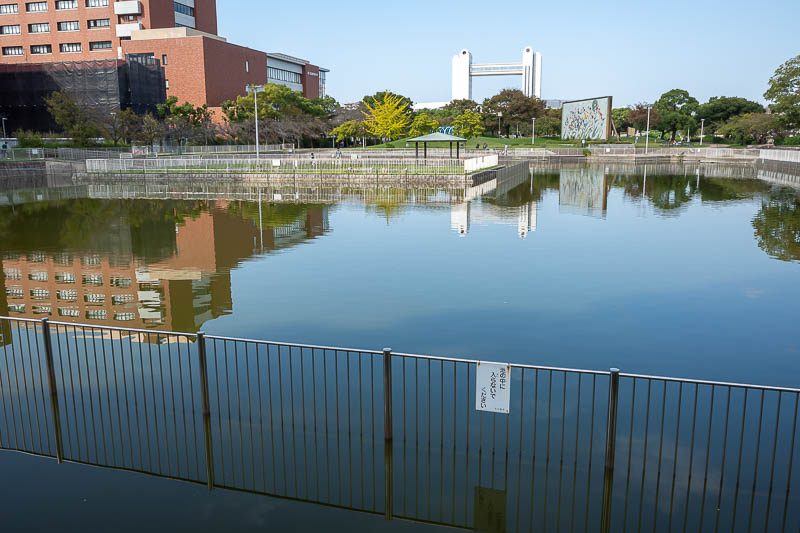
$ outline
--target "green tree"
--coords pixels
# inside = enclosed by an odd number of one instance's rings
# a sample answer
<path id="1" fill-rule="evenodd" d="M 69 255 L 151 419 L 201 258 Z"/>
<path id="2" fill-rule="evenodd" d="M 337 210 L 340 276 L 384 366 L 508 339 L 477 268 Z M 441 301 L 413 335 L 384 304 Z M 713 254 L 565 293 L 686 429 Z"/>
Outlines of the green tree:
<path id="1" fill-rule="evenodd" d="M 769 82 L 769 89 L 765 92 L 764 97 L 773 103 L 770 107 L 773 112 L 780 115 L 782 125 L 788 129 L 794 129 L 800 127 L 800 55 L 787 61 L 777 69 Z"/>
<path id="2" fill-rule="evenodd" d="M 617 132 L 620 134 L 624 133 L 630 125 L 628 118 L 630 113 L 630 109 L 626 107 L 621 108 L 616 108 L 612 109 L 612 119 Z"/>
<path id="3" fill-rule="evenodd" d="M 146 145 L 151 146 L 165 137 L 165 131 L 163 123 L 153 116 L 152 114 L 148 113 L 142 117 L 141 125 L 135 133 L 134 140 Z"/>
<path id="4" fill-rule="evenodd" d="M 335 136 L 338 142 L 346 142 L 352 139 L 358 139 L 366 137 L 367 133 L 366 124 L 362 121 L 351 120 L 343 123 L 332 130 L 331 134 Z"/>
<path id="5" fill-rule="evenodd" d="M 763 113 L 753 113 L 734 117 L 718 129 L 719 133 L 727 137 L 736 138 L 741 145 L 752 143 L 762 144 L 766 143 L 770 135 L 774 134 L 779 126 L 779 120 L 775 115 Z"/>
<path id="6" fill-rule="evenodd" d="M 409 131 L 409 137 L 416 137 L 426 135 L 438 129 L 440 123 L 425 112 L 417 114 L 417 115 L 412 122 Z"/>
<path id="7" fill-rule="evenodd" d="M 732 118 L 736 116 L 752 113 L 763 113 L 764 109 L 762 105 L 756 102 L 750 101 L 744 98 L 720 96 L 722 97 L 713 97 L 706 103 L 699 105 L 697 109 L 696 118 L 698 120 L 704 119 L 706 122 L 706 127 L 713 131 Z"/>
<path id="8" fill-rule="evenodd" d="M 671 140 L 675 140 L 678 129 L 679 130 L 693 129 L 696 125 L 693 116 L 699 104 L 695 98 L 691 97 L 687 90 L 674 89 L 663 94 L 655 104 L 656 109 L 659 111 L 660 119 L 658 123 L 658 129 L 663 132 L 671 132 Z"/>
<path id="9" fill-rule="evenodd" d="M 97 137 L 98 133 L 97 129 L 91 118 L 90 114 L 87 109 L 77 103 L 65 90 L 53 92 L 49 97 L 44 99 L 49 112 L 53 117 L 56 123 L 64 132 L 68 136 L 79 146 L 87 146 L 92 138 Z"/>
<path id="10" fill-rule="evenodd" d="M 536 131 L 538 135 L 553 136 L 560 136 L 561 132 L 562 116 L 562 109 L 547 109 L 542 117 L 538 118 L 536 122 Z"/>
<path id="11" fill-rule="evenodd" d="M 467 99 L 458 99 L 452 101 L 441 109 L 451 112 L 457 116 L 462 114 L 466 111 L 470 111 L 479 113 L 481 108 L 477 102 Z"/>
<path id="12" fill-rule="evenodd" d="M 98 117 L 97 124 L 100 132 L 105 139 L 112 142 L 115 146 L 120 142 L 127 142 L 131 140 L 139 126 L 140 118 L 130 109 L 127 109 L 111 113 Z"/>
<path id="13" fill-rule="evenodd" d="M 527 127 L 532 126 L 532 118 L 543 116 L 545 108 L 542 101 L 534 97 L 527 97 L 518 89 L 505 89 L 498 94 L 484 101 L 483 106 L 485 125 L 488 129 L 497 122 L 498 114 L 502 112 L 501 127 L 505 129 L 506 135 L 510 134 L 512 128 L 527 132 Z"/>
<path id="14" fill-rule="evenodd" d="M 485 129 L 483 125 L 483 117 L 477 112 L 466 108 L 462 114 L 455 118 L 453 125 L 454 126 L 456 135 L 460 136 L 467 139 L 481 136 L 484 133 Z"/>
<path id="15" fill-rule="evenodd" d="M 393 140 L 400 138 L 404 135 L 411 119 L 409 115 L 407 99 L 399 95 L 388 92 L 382 100 L 375 100 L 373 105 L 365 101 L 366 110 L 364 113 L 366 119 L 365 121 L 368 132 L 376 136 Z"/>

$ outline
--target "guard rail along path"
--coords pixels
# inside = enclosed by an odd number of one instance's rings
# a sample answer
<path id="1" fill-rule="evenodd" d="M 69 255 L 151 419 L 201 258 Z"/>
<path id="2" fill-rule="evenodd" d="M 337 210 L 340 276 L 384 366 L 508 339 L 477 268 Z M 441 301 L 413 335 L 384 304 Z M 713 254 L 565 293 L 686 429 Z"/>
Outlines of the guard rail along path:
<path id="1" fill-rule="evenodd" d="M 144 473 L 217 488 L 244 491 L 381 515 L 388 519 L 412 520 L 468 529 L 519 531 L 797 531 L 800 526 L 800 491 L 795 480 L 799 389 L 600 371 L 511 364 L 479 363 L 470 359 L 277 342 L 41 320 L 0 318 L 0 447 L 54 459 Z M 487 386 L 503 401 L 482 411 Z"/>

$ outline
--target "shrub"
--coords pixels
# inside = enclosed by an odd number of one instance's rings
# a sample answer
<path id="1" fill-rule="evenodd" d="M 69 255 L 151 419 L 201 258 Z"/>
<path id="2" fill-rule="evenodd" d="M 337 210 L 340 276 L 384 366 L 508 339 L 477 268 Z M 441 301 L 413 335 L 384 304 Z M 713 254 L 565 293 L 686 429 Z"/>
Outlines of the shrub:
<path id="1" fill-rule="evenodd" d="M 44 146 L 44 144 L 41 135 L 32 131 L 18 130 L 12 134 L 17 140 L 19 148 L 39 148 Z"/>

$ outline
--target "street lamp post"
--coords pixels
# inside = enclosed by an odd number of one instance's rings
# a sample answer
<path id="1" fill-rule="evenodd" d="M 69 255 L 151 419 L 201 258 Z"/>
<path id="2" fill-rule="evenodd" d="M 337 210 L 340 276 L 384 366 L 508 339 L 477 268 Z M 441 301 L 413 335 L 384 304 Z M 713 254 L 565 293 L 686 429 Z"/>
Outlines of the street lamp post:
<path id="1" fill-rule="evenodd" d="M 5 124 L 7 119 L 6 117 L 2 117 L 2 122 L 3 138 L 6 139 L 7 139 L 6 126 Z"/>
<path id="2" fill-rule="evenodd" d="M 645 153 L 647 154 L 648 153 L 649 145 L 649 138 L 650 124 L 650 120 L 651 106 L 648 106 L 647 126 L 646 137 L 646 148 Z"/>
<path id="3" fill-rule="evenodd" d="M 501 119 L 503 115 L 502 112 L 498 112 L 497 114 L 498 118 L 498 140 L 501 136 Z"/>
<path id="4" fill-rule="evenodd" d="M 532 120 L 532 145 L 536 144 L 535 143 L 535 117 L 533 117 Z"/>
<path id="5" fill-rule="evenodd" d="M 256 144 L 256 159 L 260 159 L 260 145 L 258 117 L 258 93 L 264 92 L 264 85 L 252 85 L 248 84 L 246 88 L 249 95 L 252 91 L 254 93 L 255 111 L 255 122 Z"/>
<path id="6" fill-rule="evenodd" d="M 701 119 L 701 127 L 700 142 L 700 146 L 704 145 L 703 144 L 704 130 L 704 123 L 705 119 Z"/>

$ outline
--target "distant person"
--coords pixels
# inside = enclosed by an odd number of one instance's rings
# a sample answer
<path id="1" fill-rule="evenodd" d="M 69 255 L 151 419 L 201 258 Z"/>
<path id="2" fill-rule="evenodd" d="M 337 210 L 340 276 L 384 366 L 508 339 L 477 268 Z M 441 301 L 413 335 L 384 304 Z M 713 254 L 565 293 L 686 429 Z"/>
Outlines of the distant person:
<path id="1" fill-rule="evenodd" d="M 2 153 L 3 158 L 6 158 L 7 156 L 8 150 L 8 146 L 6 142 L 4 142 L 0 148 L 0 150 Z"/>
<path id="2" fill-rule="evenodd" d="M 508 144 L 505 144 L 504 151 L 504 155 L 508 155 L 508 148 L 509 148 Z"/>
<path id="3" fill-rule="evenodd" d="M 483 146 L 484 151 L 485 150 L 488 149 L 488 143 L 485 142 Z"/>
<path id="4" fill-rule="evenodd" d="M 480 148 L 480 143 L 476 143 L 476 150 L 479 150 Z"/>

